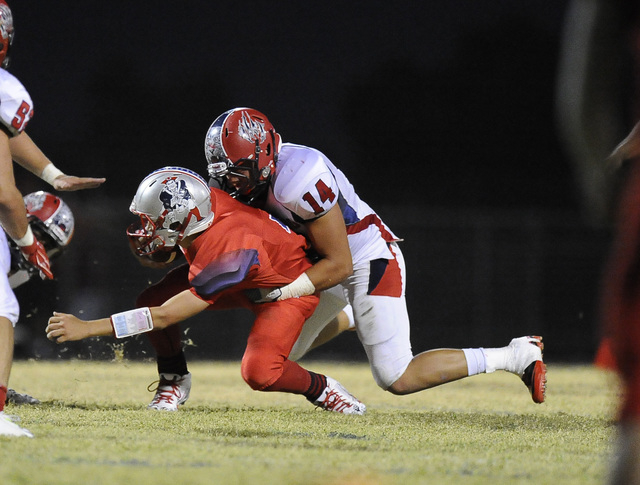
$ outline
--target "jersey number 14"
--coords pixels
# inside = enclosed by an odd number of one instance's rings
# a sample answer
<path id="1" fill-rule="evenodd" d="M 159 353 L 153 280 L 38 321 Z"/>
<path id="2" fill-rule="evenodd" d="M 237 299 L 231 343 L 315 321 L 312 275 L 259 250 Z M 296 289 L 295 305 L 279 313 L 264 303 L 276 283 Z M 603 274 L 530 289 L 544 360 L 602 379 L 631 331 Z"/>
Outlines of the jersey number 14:
<path id="1" fill-rule="evenodd" d="M 323 212 L 324 210 L 321 204 L 327 201 L 331 202 L 335 199 L 335 195 L 331 188 L 326 185 L 322 179 L 319 179 L 315 185 L 317 191 L 320 199 L 320 204 L 310 192 L 306 192 L 302 197 L 306 202 L 310 204 L 315 214 L 317 215 Z"/>

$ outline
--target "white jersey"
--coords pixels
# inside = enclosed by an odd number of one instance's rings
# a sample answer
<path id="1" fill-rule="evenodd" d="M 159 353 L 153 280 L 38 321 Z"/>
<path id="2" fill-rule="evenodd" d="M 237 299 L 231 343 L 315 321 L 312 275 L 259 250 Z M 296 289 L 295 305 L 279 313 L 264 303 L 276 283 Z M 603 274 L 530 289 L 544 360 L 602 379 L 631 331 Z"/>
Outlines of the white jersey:
<path id="1" fill-rule="evenodd" d="M 22 132 L 33 115 L 33 104 L 28 92 L 17 78 L 4 69 L 0 69 L 0 129 L 4 129 L 10 137 L 16 136 Z"/>
<path id="2" fill-rule="evenodd" d="M 28 93 L 22 84 L 12 75 L 4 69 L 0 69 L 0 128 L 11 137 L 16 136 L 22 132 L 33 115 L 33 103 Z M 11 266 L 11 256 L 5 232 L 0 230 L 0 315 L 9 319 L 15 327 L 18 320 L 19 314 L 19 305 L 8 277 Z"/>
<path id="3" fill-rule="evenodd" d="M 387 243 L 399 240 L 383 222 L 370 206 L 360 199 L 346 177 L 326 156 L 316 149 L 296 144 L 284 143 L 281 148 L 264 209 L 277 216 L 298 233 L 305 234 L 303 222 L 313 220 L 323 215 L 335 205 L 339 205 L 344 218 L 354 266 L 359 263 L 379 259 L 394 259 Z"/>

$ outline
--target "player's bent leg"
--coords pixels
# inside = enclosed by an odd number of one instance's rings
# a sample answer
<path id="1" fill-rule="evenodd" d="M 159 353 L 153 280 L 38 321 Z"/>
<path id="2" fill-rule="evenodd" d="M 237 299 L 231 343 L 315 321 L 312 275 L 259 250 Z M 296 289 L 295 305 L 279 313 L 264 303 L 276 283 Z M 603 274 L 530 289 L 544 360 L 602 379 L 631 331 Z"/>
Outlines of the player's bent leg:
<path id="1" fill-rule="evenodd" d="M 191 386 L 191 375 L 188 370 L 186 359 L 182 349 L 182 331 L 180 325 L 176 324 L 161 330 L 156 330 L 144 334 L 156 353 L 158 375 L 157 388 L 150 389 L 154 382 L 149 386 L 150 390 L 155 391 L 154 397 L 148 407 L 149 409 L 174 411 L 189 398 Z M 161 305 L 171 297 L 189 287 L 188 278 L 188 265 L 184 264 L 177 267 L 168 272 L 160 281 L 141 292 L 136 300 L 136 307 L 151 307 Z"/>
<path id="2" fill-rule="evenodd" d="M 390 392 L 397 395 L 406 395 L 460 379 L 468 376 L 467 362 L 463 351 L 455 349 L 438 349 L 424 352 L 414 357 L 411 361 L 402 375 L 386 389 Z"/>
<path id="3" fill-rule="evenodd" d="M 325 410 L 349 414 L 363 414 L 367 408 L 350 394 L 336 381 L 324 375 L 311 372 L 285 357 L 289 354 L 302 325 L 314 308 L 312 299 L 306 302 L 301 299 L 297 301 L 286 300 L 278 304 L 274 303 L 261 307 L 249 336 L 241 367 L 242 376 L 252 389 L 267 392 L 279 391 L 302 395 L 315 405 Z"/>
<path id="4" fill-rule="evenodd" d="M 343 311 L 324 328 L 321 331 L 311 345 L 309 350 L 312 350 L 330 341 L 345 331 L 355 331 L 355 327 L 350 305 L 345 309 L 350 311 Z M 350 312 L 352 316 L 348 316 Z"/>
<path id="5" fill-rule="evenodd" d="M 175 268 L 170 271 L 158 282 L 142 291 L 138 296 L 136 300 L 136 307 L 152 307 L 161 305 L 175 295 L 184 290 L 189 288 L 188 276 L 189 266 L 185 264 Z M 152 331 L 145 334 L 159 357 L 173 357 L 179 354 L 182 348 L 181 335 L 181 331 L 179 325 L 173 325 L 165 329 Z"/>
<path id="6" fill-rule="evenodd" d="M 7 318 L 0 316 L 0 386 L 8 384 L 13 359 L 14 339 L 14 327 L 11 321 Z M 0 411 L 2 410 L 2 406 L 0 406 Z"/>
<path id="7" fill-rule="evenodd" d="M 311 316 L 305 321 L 300 334 L 294 344 L 289 355 L 290 360 L 297 361 L 312 349 L 334 338 L 340 333 L 350 327 L 354 327 L 353 314 L 352 308 L 347 304 L 342 287 L 338 286 L 321 292 L 319 303 Z"/>

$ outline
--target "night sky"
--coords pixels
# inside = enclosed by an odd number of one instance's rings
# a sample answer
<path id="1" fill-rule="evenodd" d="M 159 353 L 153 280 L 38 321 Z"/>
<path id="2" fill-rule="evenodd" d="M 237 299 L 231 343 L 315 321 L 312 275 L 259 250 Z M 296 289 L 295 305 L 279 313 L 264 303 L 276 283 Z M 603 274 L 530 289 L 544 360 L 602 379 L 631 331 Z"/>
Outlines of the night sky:
<path id="1" fill-rule="evenodd" d="M 191 0 L 176 2 L 87 1 L 83 2 L 11 1 L 16 30 L 11 70 L 25 85 L 34 99 L 36 115 L 27 131 L 62 170 L 80 175 L 106 176 L 109 180 L 100 193 L 78 194 L 79 199 L 133 194 L 139 180 L 155 168 L 177 163 L 204 172 L 203 137 L 210 123 L 222 112 L 234 106 L 251 106 L 266 113 L 285 140 L 318 147 L 346 172 L 364 199 L 421 205 L 558 207 L 573 208 L 577 205 L 570 166 L 557 139 L 553 116 L 553 100 L 559 42 L 567 1 L 547 0 L 520 2 L 462 0 L 392 3 L 379 1 L 359 2 L 216 2 Z M 21 184 L 33 183 L 19 174 Z"/>
<path id="2" fill-rule="evenodd" d="M 286 141 L 317 147 L 345 172 L 359 193 L 403 239 L 409 271 L 408 300 L 415 350 L 443 346 L 473 346 L 519 334 L 543 334 L 551 341 L 585 340 L 573 350 L 563 346 L 561 359 L 588 356 L 598 332 L 595 305 L 605 235 L 580 228 L 582 203 L 574 169 L 558 131 L 555 99 L 564 20 L 570 0 L 450 0 L 414 2 L 311 2 L 111 1 L 55 2 L 39 0 L 13 0 L 16 35 L 10 69 L 28 89 L 35 103 L 35 116 L 26 130 L 61 169 L 76 175 L 107 176 L 107 183 L 101 189 L 63 194 L 78 223 L 71 249 L 54 264 L 56 282 L 23 285 L 19 296 L 30 337 L 22 337 L 25 356 L 96 356 L 96 342 L 60 349 L 44 339 L 43 322 L 53 308 L 95 318 L 132 307 L 136 293 L 163 274 L 141 269 L 130 254 L 123 231 L 134 218 L 127 209 L 139 182 L 154 169 L 167 165 L 184 165 L 205 175 L 204 134 L 217 115 L 235 106 L 249 106 L 265 112 Z M 246 316 L 233 315 L 213 333 L 207 325 L 193 325 L 188 337 L 199 343 L 192 351 L 240 357 L 248 328 Z M 18 168 L 15 175 L 22 193 L 48 188 L 43 182 Z M 362 348 L 345 336 L 347 356 Z"/>

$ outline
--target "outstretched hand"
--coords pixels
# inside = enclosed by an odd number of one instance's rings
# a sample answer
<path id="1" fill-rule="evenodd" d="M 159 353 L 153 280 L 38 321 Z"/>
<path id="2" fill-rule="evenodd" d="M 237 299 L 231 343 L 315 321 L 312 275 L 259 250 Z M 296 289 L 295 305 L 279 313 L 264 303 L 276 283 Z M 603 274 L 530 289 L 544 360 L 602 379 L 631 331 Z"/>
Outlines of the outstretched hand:
<path id="1" fill-rule="evenodd" d="M 96 188 L 106 181 L 106 178 L 79 177 L 68 175 L 61 175 L 54 180 L 52 186 L 59 191 L 73 191 L 87 189 Z"/>
<path id="2" fill-rule="evenodd" d="M 47 326 L 45 330 L 48 339 L 57 343 L 63 343 L 69 341 L 81 340 L 90 336 L 87 327 L 87 322 L 79 319 L 71 314 L 53 312 L 53 316 L 49 318 Z"/>

